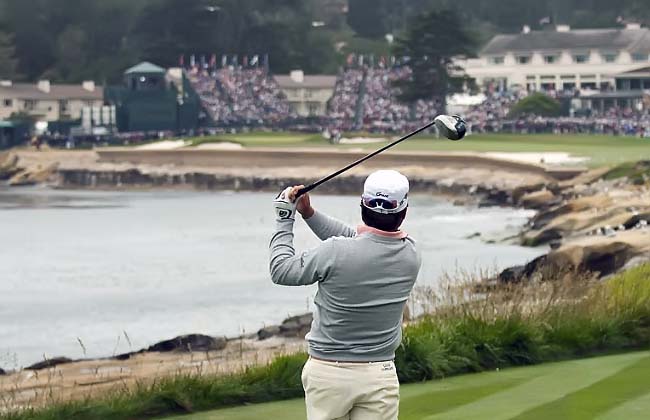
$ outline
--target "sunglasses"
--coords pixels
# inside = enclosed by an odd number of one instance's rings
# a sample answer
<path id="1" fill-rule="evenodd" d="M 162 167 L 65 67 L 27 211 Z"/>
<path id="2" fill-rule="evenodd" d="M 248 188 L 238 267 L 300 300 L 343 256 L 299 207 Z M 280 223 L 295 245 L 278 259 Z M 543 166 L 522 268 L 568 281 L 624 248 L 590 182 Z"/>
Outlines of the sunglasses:
<path id="1" fill-rule="evenodd" d="M 381 209 L 386 210 L 395 210 L 406 200 L 406 196 L 402 201 L 388 200 L 383 198 L 369 197 L 362 197 L 362 202 L 365 207 L 373 210 L 377 210 Z"/>

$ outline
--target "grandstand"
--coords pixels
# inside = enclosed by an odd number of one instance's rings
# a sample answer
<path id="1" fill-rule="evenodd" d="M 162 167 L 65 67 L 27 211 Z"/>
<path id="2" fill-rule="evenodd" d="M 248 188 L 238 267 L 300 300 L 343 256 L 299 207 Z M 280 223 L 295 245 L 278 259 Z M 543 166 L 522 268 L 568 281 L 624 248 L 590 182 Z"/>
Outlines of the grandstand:
<path id="1" fill-rule="evenodd" d="M 380 66 L 376 67 L 364 66 L 342 69 L 337 76 L 335 86 L 324 117 L 307 121 L 301 118 L 294 112 L 276 80 L 263 68 L 247 68 L 230 66 L 210 71 L 193 68 L 187 71 L 189 79 L 214 125 L 218 127 L 262 127 L 274 129 L 302 129 L 314 131 L 326 130 L 330 132 L 359 131 L 385 133 L 409 131 L 431 121 L 442 108 L 432 100 L 405 104 L 398 101 L 392 83 L 409 78 L 412 71 L 406 66 L 399 65 L 390 67 Z M 468 107 L 462 111 L 471 132 L 564 133 L 584 133 L 650 136 L 650 118 L 647 111 L 630 102 L 616 102 L 606 108 L 590 109 L 585 114 L 548 118 L 532 115 L 515 118 L 509 116 L 511 107 L 529 93 L 525 90 L 487 91 L 485 99 L 481 104 Z M 577 92 L 561 92 L 555 91 L 546 93 L 563 101 L 568 106 L 578 98 Z"/>

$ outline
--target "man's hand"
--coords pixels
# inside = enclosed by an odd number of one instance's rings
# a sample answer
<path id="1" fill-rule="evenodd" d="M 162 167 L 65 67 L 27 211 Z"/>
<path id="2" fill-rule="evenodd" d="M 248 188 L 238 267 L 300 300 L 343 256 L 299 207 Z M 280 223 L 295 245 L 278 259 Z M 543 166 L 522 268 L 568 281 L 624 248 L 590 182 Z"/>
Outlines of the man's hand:
<path id="1" fill-rule="evenodd" d="M 274 207 L 276 214 L 276 220 L 280 221 L 285 220 L 294 220 L 295 217 L 296 205 L 294 201 L 295 197 L 295 192 L 291 197 L 294 187 L 288 187 L 280 193 L 274 200 Z"/>
<path id="2" fill-rule="evenodd" d="M 305 185 L 293 186 L 291 193 L 289 195 L 293 202 L 295 201 L 296 207 L 297 212 L 301 214 L 304 219 L 308 219 L 313 216 L 315 211 L 311 205 L 309 193 L 307 193 L 299 197 L 297 201 L 294 200 L 296 195 Z"/>

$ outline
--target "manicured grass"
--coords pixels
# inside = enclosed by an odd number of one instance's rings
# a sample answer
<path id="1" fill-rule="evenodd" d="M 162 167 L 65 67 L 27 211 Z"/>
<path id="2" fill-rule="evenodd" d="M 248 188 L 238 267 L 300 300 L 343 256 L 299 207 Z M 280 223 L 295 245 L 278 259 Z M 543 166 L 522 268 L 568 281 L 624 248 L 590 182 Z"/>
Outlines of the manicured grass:
<path id="1" fill-rule="evenodd" d="M 481 134 L 470 136 L 459 142 L 454 142 L 438 139 L 430 135 L 424 135 L 412 138 L 394 148 L 398 151 L 493 152 L 565 152 L 575 156 L 582 156 L 590 158 L 589 166 L 615 165 L 625 162 L 643 159 L 650 159 L 650 139 L 641 139 L 633 137 L 625 137 L 589 135 L 551 135 Z M 334 147 L 343 149 L 358 148 L 366 150 L 375 150 L 379 144 L 344 145 L 332 146 L 321 136 L 317 134 L 291 133 L 248 133 L 246 134 L 226 134 L 216 137 L 194 138 L 197 144 L 215 141 L 233 141 L 248 147 Z"/>
<path id="2" fill-rule="evenodd" d="M 650 351 L 594 358 L 467 375 L 419 384 L 403 385 L 401 391 L 400 420 L 441 419 L 541 420 L 546 419 L 575 419 L 614 418 L 630 420 L 645 420 L 650 403 Z M 269 419 L 300 420 L 305 418 L 303 399 L 294 400 L 220 410 L 192 415 L 173 417 L 168 420 L 243 420 L 265 418 Z"/>

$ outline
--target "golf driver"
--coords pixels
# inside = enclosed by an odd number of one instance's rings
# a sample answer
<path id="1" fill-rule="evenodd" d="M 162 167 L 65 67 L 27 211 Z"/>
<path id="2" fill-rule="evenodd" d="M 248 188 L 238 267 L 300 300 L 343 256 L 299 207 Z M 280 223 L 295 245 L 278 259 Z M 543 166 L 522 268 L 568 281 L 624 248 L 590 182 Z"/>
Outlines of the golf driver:
<path id="1" fill-rule="evenodd" d="M 439 115 L 433 121 L 397 140 L 375 151 L 339 170 L 305 187 L 297 192 L 296 197 L 297 198 L 311 191 L 326 182 L 386 150 L 435 125 L 440 133 L 448 139 L 456 141 L 462 139 L 466 133 L 466 122 L 459 116 Z"/>

